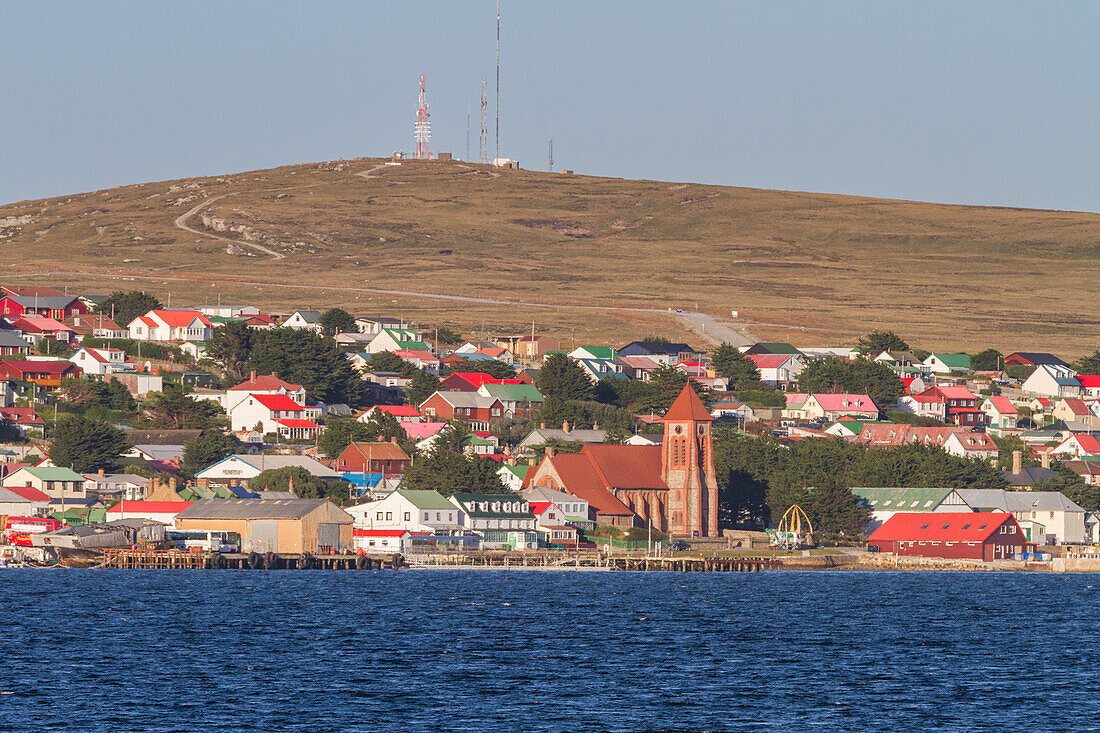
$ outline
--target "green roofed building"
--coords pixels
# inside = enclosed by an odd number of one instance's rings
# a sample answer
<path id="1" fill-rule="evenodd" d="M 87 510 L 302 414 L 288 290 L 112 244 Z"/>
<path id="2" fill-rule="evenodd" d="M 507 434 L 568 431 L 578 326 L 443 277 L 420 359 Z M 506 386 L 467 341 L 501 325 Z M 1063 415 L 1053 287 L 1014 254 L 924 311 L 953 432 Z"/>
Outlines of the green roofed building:
<path id="1" fill-rule="evenodd" d="M 48 495 L 53 499 L 64 498 L 85 498 L 85 477 L 67 468 L 55 467 L 24 467 L 15 471 L 3 479 L 2 484 L 4 488 L 31 486 Z"/>
<path id="2" fill-rule="evenodd" d="M 954 488 L 891 487 L 885 488 L 861 487 L 851 489 L 857 500 L 871 512 L 871 518 L 863 533 L 868 535 L 884 523 L 895 514 L 901 512 L 944 513 L 973 511 L 972 509 Z"/>
<path id="3" fill-rule="evenodd" d="M 497 494 L 461 493 L 449 497 L 452 504 L 461 511 L 466 527 L 483 537 L 485 547 L 508 547 L 512 549 L 535 549 L 538 545 L 538 534 L 536 530 L 536 520 L 527 501 L 517 494 Z"/>
<path id="4" fill-rule="evenodd" d="M 929 367 L 933 373 L 940 374 L 965 373 L 970 372 L 970 355 L 961 353 L 949 354 L 933 353 L 927 357 L 924 362 L 925 366 Z"/>
<path id="5" fill-rule="evenodd" d="M 744 355 L 771 354 L 786 354 L 795 355 L 803 353 L 798 348 L 788 343 L 782 342 L 763 342 L 754 344 L 743 352 Z"/>

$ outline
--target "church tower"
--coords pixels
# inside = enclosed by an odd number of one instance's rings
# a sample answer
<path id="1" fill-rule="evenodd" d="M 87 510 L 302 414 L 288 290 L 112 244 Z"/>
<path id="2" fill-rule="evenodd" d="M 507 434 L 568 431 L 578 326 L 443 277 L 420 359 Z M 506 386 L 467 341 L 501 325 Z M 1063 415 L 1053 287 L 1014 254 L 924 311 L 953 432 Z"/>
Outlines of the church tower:
<path id="1" fill-rule="evenodd" d="M 668 498 L 665 510 L 670 531 L 683 538 L 718 536 L 717 507 L 717 490 L 712 451 L 711 427 L 713 419 L 689 383 L 684 388 L 664 417 L 664 436 L 662 448 L 662 477 L 668 487 Z"/>

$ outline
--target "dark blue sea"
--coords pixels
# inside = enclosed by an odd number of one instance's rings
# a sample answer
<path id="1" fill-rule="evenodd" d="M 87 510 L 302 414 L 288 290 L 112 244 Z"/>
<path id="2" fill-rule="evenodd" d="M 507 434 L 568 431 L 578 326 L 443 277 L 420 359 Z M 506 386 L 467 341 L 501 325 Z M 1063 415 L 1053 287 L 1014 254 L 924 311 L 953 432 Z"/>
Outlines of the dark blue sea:
<path id="1" fill-rule="evenodd" d="M 1100 576 L 1027 573 L 783 572 L 751 574 L 605 573 L 485 570 L 375 571 L 351 572 L 0 570 L 0 730 L 144 731 L 675 731 L 934 730 L 1079 731 L 1100 729 Z"/>

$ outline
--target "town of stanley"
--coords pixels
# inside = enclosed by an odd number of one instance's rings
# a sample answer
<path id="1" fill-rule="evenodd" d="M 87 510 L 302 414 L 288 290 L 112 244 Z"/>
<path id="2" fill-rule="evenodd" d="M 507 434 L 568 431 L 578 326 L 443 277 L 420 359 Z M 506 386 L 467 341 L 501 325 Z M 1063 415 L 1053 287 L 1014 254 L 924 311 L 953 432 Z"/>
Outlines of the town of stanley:
<path id="1" fill-rule="evenodd" d="M 0 732 L 387 731 L 711 732 L 1100 730 L 1100 538 L 1100 56 L 1098 3 L 930 3 L 552 0 L 0 3 L 0 613 Z"/>

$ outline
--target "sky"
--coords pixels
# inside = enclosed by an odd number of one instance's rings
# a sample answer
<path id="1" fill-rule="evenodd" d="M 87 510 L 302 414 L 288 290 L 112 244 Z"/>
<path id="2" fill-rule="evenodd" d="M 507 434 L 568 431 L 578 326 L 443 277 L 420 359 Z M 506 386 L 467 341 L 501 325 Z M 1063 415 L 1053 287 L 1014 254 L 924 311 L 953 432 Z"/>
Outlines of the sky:
<path id="1" fill-rule="evenodd" d="M 586 174 L 851 194 L 953 203 L 1100 211 L 1100 2 L 892 2 L 504 0 L 501 33 L 500 156 L 518 159 L 525 168 L 547 169 L 548 140 L 553 138 L 555 166 Z M 488 80 L 490 157 L 494 152 L 496 0 L 311 2 L 0 2 L 0 204 L 128 184 L 413 150 L 419 74 L 426 74 L 433 148 L 466 158 L 468 116 L 470 155 L 478 157 L 480 82 Z"/>

